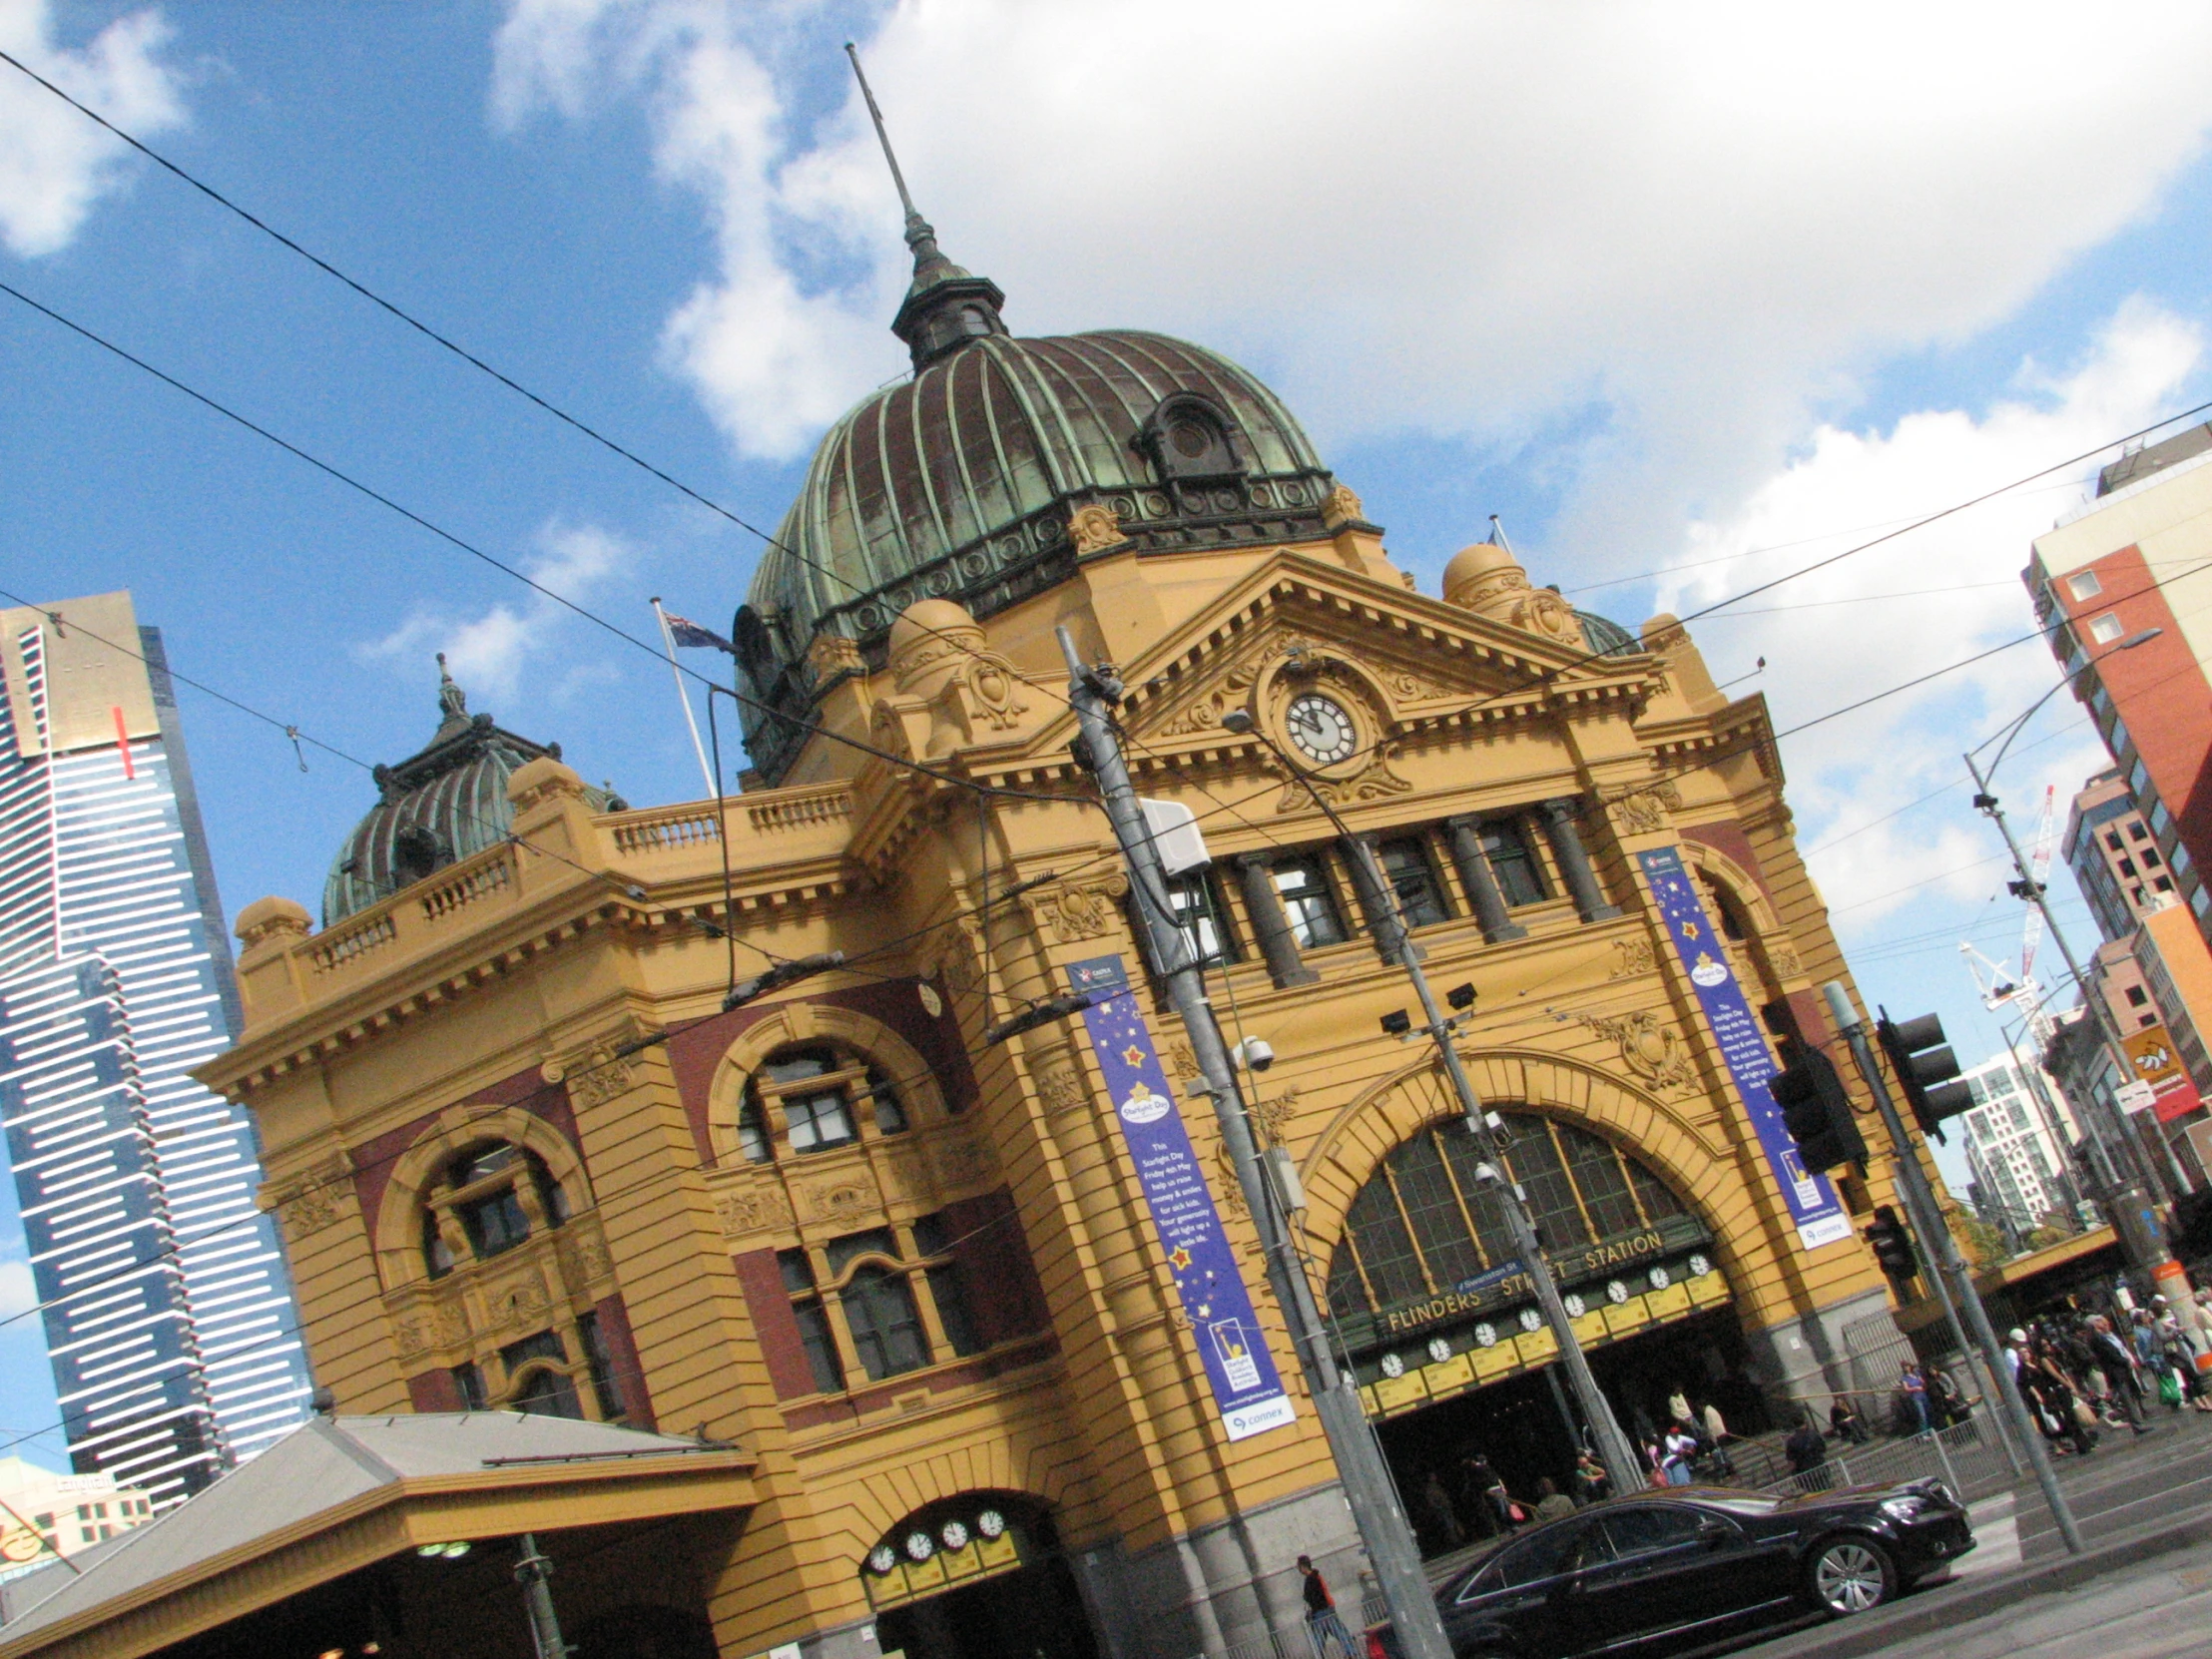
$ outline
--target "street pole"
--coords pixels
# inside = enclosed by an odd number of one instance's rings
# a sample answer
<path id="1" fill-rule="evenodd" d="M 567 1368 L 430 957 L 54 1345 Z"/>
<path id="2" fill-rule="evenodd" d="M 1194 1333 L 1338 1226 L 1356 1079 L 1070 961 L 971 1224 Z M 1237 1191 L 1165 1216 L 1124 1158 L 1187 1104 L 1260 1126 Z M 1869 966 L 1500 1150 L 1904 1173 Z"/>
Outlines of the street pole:
<path id="1" fill-rule="evenodd" d="M 1170 1003 L 1182 1020 L 1201 1074 L 1192 1091 L 1209 1096 L 1264 1252 L 1268 1272 L 1347 1497 L 1405 1659 L 1453 1659 L 1415 1541 L 1350 1373 L 1338 1366 L 1311 1286 L 1297 1257 L 1279 1191 L 1263 1171 L 1228 1051 L 1204 988 L 1202 969 L 1175 923 L 1157 847 L 1146 825 L 1109 716 L 1124 691 L 1110 668 L 1084 665 L 1065 627 L 1056 630 L 1070 674 L 1070 697 L 1085 750 L 1128 871 L 1143 939 Z"/>
<path id="2" fill-rule="evenodd" d="M 2152 1188 L 2151 1171 L 2116 1109 L 2096 1099 L 2093 1090 L 2084 1120 L 2112 1183 L 2111 1215 L 2124 1255 L 2147 1285 L 2155 1284 L 2168 1259 L 2162 1243 L 2150 1232 L 2143 1207 L 2144 1192 Z M 2133 1079 L 2133 1069 L 2106 1003 L 2083 970 L 2050 905 L 2042 883 L 2037 881 L 1974 755 L 1963 756 L 1977 791 L 1974 804 L 1997 826 L 2019 879 L 2021 891 L 2041 912 L 2048 935 L 2059 950 L 2102 1037 L 2117 1075 L 2123 1082 Z M 2098 1121 L 2101 1111 L 2109 1109 L 2116 1121 L 2108 1126 Z"/>
<path id="3" fill-rule="evenodd" d="M 540 1552 L 533 1533 L 525 1533 L 520 1537 L 521 1557 L 514 1571 L 515 1580 L 523 1586 L 526 1610 L 536 1659 L 566 1659 L 571 1651 L 562 1637 L 548 1582 L 553 1569 L 551 1561 Z"/>
<path id="4" fill-rule="evenodd" d="M 1917 1145 L 1908 1135 L 1879 1069 L 1863 1021 L 1841 981 L 1830 981 L 1822 988 L 1833 1019 L 1847 1041 L 1883 1119 L 1897 1159 L 1898 1185 L 1933 1273 L 1952 1280 L 1956 1305 L 1964 1314 L 2016 1439 L 2022 1446 L 2068 1553 L 2079 1554 L 2084 1546 L 2067 1501 L 2060 1490 L 2046 1450 L 2006 1358 L 2000 1349 L 1968 1270 L 1943 1219 L 1917 1153 Z"/>
<path id="5" fill-rule="evenodd" d="M 1608 1471 L 1615 1493 L 1640 1490 L 1646 1478 L 1642 1461 L 1621 1428 L 1589 1366 L 1551 1274 L 1521 1188 L 1512 1181 L 1496 1134 L 1452 1042 L 1453 1024 L 1439 1009 L 1397 906 L 1394 888 L 1384 877 L 1369 844 L 1355 833 L 1305 771 L 1247 717 L 1239 721 L 1234 713 L 1223 725 L 1257 737 L 1295 777 L 1341 837 L 1348 857 L 1359 863 L 1367 890 L 1376 895 L 1384 913 L 1379 917 L 1378 953 L 1404 968 L 1422 1010 L 1422 1028 L 1431 1038 L 1490 1178 L 1483 1185 L 1505 1220 L 1512 1247 L 1554 1338 L 1573 1392 L 1597 1444 L 1597 1455 Z"/>

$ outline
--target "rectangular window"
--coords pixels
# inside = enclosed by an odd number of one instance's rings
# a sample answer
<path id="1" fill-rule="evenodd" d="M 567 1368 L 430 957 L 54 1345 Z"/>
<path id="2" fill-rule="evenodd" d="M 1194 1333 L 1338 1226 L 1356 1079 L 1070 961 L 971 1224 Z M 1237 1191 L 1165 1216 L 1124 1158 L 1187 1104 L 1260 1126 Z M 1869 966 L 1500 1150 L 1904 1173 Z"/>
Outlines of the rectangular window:
<path id="1" fill-rule="evenodd" d="M 2105 840 L 2108 847 L 2115 852 L 2124 851 L 2124 843 L 2120 832 L 2115 830 L 2106 833 Z"/>
<path id="2" fill-rule="evenodd" d="M 840 1087 L 810 1095 L 787 1095 L 781 1102 L 789 1127 L 791 1145 L 794 1151 L 802 1154 L 825 1150 L 851 1142 L 856 1135 L 844 1092 Z"/>
<path id="3" fill-rule="evenodd" d="M 1639 1224 L 1635 1205 L 1614 1148 L 1599 1136 L 1571 1125 L 1559 1124 L 1554 1127 L 1565 1152 L 1570 1173 L 1588 1211 L 1592 1227 L 1600 1238 L 1636 1231 Z"/>
<path id="4" fill-rule="evenodd" d="M 1377 848 L 1378 861 L 1395 896 L 1403 923 L 1409 928 L 1421 928 L 1450 919 L 1443 892 L 1428 855 L 1424 836 L 1403 836 L 1382 841 Z"/>
<path id="5" fill-rule="evenodd" d="M 1505 904 L 1509 907 L 1541 901 L 1547 896 L 1541 869 L 1529 839 L 1525 819 L 1518 817 L 1491 821 L 1480 828 L 1480 843 Z"/>
<path id="6" fill-rule="evenodd" d="M 2101 583 L 2094 570 L 2084 570 L 2074 574 L 2066 580 L 2072 598 L 2077 602 L 2085 601 L 2098 595 L 2101 591 Z"/>
<path id="7" fill-rule="evenodd" d="M 838 1298 L 856 1354 L 872 1382 L 926 1366 L 929 1361 L 919 1317 L 906 1279 L 879 1267 L 860 1268 Z"/>
<path id="8" fill-rule="evenodd" d="M 1527 1189 L 1529 1214 L 1547 1251 L 1588 1244 L 1589 1234 L 1570 1182 L 1551 1137 L 1547 1120 L 1534 1119 L 1518 1124 L 1506 1155 L 1515 1178 Z"/>
<path id="9" fill-rule="evenodd" d="M 1166 884 L 1174 919 L 1186 946 L 1201 967 L 1210 967 L 1237 959 L 1222 921 L 1223 909 L 1209 870 L 1195 870 L 1169 879 Z"/>
<path id="10" fill-rule="evenodd" d="M 2146 845 L 2138 849 L 2138 854 L 2144 866 L 2155 869 L 2160 866 L 2162 860 L 2155 846 Z"/>
<path id="11" fill-rule="evenodd" d="M 506 1346 L 500 1352 L 502 1365 L 510 1377 L 523 1366 L 534 1360 L 545 1360 L 562 1366 L 568 1362 L 568 1355 L 558 1333 L 549 1330 Z"/>
<path id="12" fill-rule="evenodd" d="M 1423 1133 L 1404 1143 L 1387 1157 L 1386 1165 L 1435 1291 L 1448 1292 L 1455 1284 L 1482 1271 L 1483 1266 L 1437 1149 L 1429 1136 Z"/>
<path id="13" fill-rule="evenodd" d="M 1322 859 L 1319 855 L 1304 854 L 1275 862 L 1270 869 L 1293 935 L 1300 947 L 1309 949 L 1345 943 L 1346 935 Z"/>
<path id="14" fill-rule="evenodd" d="M 2147 768 L 2139 755 L 2131 766 L 2128 777 L 2131 790 L 2140 800 L 2149 793 L 2150 782 Z"/>
<path id="15" fill-rule="evenodd" d="M 487 1395 L 480 1368 L 473 1364 L 464 1364 L 453 1369 L 451 1375 L 464 1409 L 472 1411 L 485 1409 L 487 1402 Z"/>
<path id="16" fill-rule="evenodd" d="M 2137 1007 L 2144 1006 L 2148 1000 L 2147 993 L 2141 985 L 2127 987 L 2125 994 L 2125 999 L 2130 1006 Z"/>
<path id="17" fill-rule="evenodd" d="M 595 1314 L 587 1314 L 578 1321 L 578 1333 L 587 1358 L 590 1379 L 602 1419 L 616 1422 L 627 1414 L 611 1350 Z"/>
<path id="18" fill-rule="evenodd" d="M 1378 1304 L 1383 1306 L 1418 1298 L 1428 1293 L 1412 1243 L 1386 1182 L 1371 1182 L 1361 1189 L 1347 1218 L 1347 1235 L 1352 1239 Z"/>
<path id="19" fill-rule="evenodd" d="M 815 1386 L 820 1392 L 836 1392 L 844 1390 L 844 1382 L 834 1342 L 824 1305 L 819 1299 L 809 1299 L 794 1303 L 794 1312 Z"/>
<path id="20" fill-rule="evenodd" d="M 523 1242 L 529 1235 L 529 1222 L 511 1185 L 489 1195 L 456 1206 L 456 1210 L 478 1258 L 488 1258 Z"/>
<path id="21" fill-rule="evenodd" d="M 948 1262 L 926 1268 L 925 1278 L 942 1330 L 955 1356 L 964 1357 L 979 1352 L 981 1345 L 975 1334 L 975 1326 L 958 1264 Z"/>
<path id="22" fill-rule="evenodd" d="M 2090 625 L 2088 631 L 2092 640 L 2099 644 L 2110 644 L 2121 638 L 2125 627 L 2115 613 L 2108 612 L 2096 618 Z"/>
<path id="23" fill-rule="evenodd" d="M 2137 840 L 2145 840 L 2149 838 L 2149 831 L 2141 821 L 2137 819 L 2128 821 L 2128 830 L 2131 837 Z"/>

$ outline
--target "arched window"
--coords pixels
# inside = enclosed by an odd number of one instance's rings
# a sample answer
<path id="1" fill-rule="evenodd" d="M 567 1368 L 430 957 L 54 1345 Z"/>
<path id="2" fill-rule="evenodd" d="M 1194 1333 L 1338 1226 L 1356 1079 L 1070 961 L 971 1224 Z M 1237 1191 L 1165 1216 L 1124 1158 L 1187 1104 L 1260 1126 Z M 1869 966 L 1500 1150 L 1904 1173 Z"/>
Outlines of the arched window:
<path id="1" fill-rule="evenodd" d="M 909 1128 L 908 1115 L 892 1080 L 875 1063 L 838 1045 L 811 1042 L 778 1049 L 767 1058 L 748 1081 L 738 1123 L 741 1151 L 750 1162 L 766 1162 L 777 1154 L 779 1138 L 795 1155 L 812 1155 L 854 1143 L 864 1133 L 891 1136 Z"/>
<path id="2" fill-rule="evenodd" d="M 1503 1221 L 1474 1178 L 1481 1153 L 1460 1122 L 1454 1119 L 1426 1128 L 1392 1151 L 1355 1198 L 1327 1277 L 1331 1306 L 1341 1319 L 1443 1293 L 1513 1258 Z M 1512 1179 L 1524 1189 L 1531 1217 L 1547 1250 L 1575 1249 L 1689 1213 L 1679 1198 L 1641 1161 L 1588 1130 L 1525 1112 L 1505 1115 L 1504 1153 Z"/>
<path id="3" fill-rule="evenodd" d="M 462 1260 L 487 1260 L 521 1244 L 535 1231 L 560 1227 L 571 1213 L 566 1193 L 539 1154 L 511 1142 L 496 1141 L 477 1144 L 448 1161 L 426 1188 L 422 1235 L 424 1262 L 430 1278 L 442 1278 Z"/>

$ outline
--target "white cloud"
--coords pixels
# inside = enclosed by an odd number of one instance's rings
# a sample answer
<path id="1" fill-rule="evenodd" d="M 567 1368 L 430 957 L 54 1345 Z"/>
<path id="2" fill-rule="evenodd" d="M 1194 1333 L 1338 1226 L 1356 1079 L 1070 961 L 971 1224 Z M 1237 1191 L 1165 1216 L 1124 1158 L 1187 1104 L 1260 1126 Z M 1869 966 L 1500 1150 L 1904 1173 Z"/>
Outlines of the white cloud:
<path id="1" fill-rule="evenodd" d="M 2106 323 L 2081 365 L 2062 377 L 2025 364 L 2009 397 L 1977 418 L 1952 409 L 1906 415 L 1884 433 L 1820 426 L 1802 457 L 1778 470 L 1724 517 L 1694 524 L 1675 572 L 1661 587 L 1665 607 L 1686 614 L 1868 538 L 1835 535 L 1836 526 L 1911 519 L 2036 470 L 2159 417 L 2205 354 L 2201 331 L 2152 305 L 2132 300 Z M 1874 548 L 1692 626 L 1720 679 L 1751 670 L 1754 652 L 1769 662 L 1761 679 L 1780 730 L 2033 630 L 2027 593 L 2018 580 L 2032 539 L 2081 496 L 2086 466 Z M 1802 843 L 1813 847 L 1964 776 L 1958 752 L 2015 716 L 2056 683 L 2056 663 L 2039 640 L 1784 742 Z M 1887 899 L 1880 896 L 1998 851 L 1986 825 L 1964 813 L 1962 793 L 1842 841 L 1812 859 L 1825 894 L 1854 928 L 1926 896 L 1971 897 L 1992 888 L 2005 873 L 1994 863 Z M 2107 762 L 2086 728 L 2039 743 L 2079 714 L 2061 693 L 2005 765 L 2000 790 L 2027 834 L 2046 783 L 2058 786 L 2059 811 L 2087 773 Z M 2180 588 L 2168 597 L 2180 611 L 2212 603 L 2212 577 L 2195 593 Z M 1783 550 L 1746 559 L 1729 556 L 1783 544 Z"/>
<path id="2" fill-rule="evenodd" d="M 38 1300 L 33 1271 L 28 1263 L 16 1260 L 0 1260 L 0 1318 L 10 1318 L 25 1314 L 37 1306 Z"/>
<path id="3" fill-rule="evenodd" d="M 488 702 L 512 700 L 521 688 L 526 668 L 550 652 L 575 621 L 574 614 L 545 594 L 529 593 L 514 602 L 500 601 L 473 615 L 458 615 L 439 608 L 417 608 L 392 632 L 361 648 L 360 656 L 414 666 L 442 650 L 453 678 L 481 709 Z M 631 566 L 636 552 L 619 537 L 596 526 L 565 524 L 555 520 L 539 531 L 537 552 L 519 566 L 535 583 L 572 602 L 585 604 L 604 579 Z M 573 683 L 578 668 L 570 663 L 563 684 Z"/>
<path id="4" fill-rule="evenodd" d="M 122 188 L 131 154 L 123 144 L 13 69 L 0 64 L 0 240 L 16 257 L 31 258 L 57 253 L 71 242 L 99 199 Z M 171 33 L 158 12 L 145 10 L 116 20 L 80 50 L 67 50 L 54 42 L 47 0 L 0 0 L 0 47 L 125 129 L 145 138 L 184 124 L 177 72 L 158 58 Z"/>
<path id="5" fill-rule="evenodd" d="M 1134 323 L 1195 335 L 1253 360 L 1329 440 L 1409 430 L 1512 439 L 1583 409 L 1603 409 L 1606 435 L 1587 456 L 1606 482 L 1581 496 L 1558 540 L 1611 552 L 1690 502 L 1724 500 L 1759 478 L 1803 428 L 1805 404 L 1885 352 L 1969 334 L 2007 313 L 2072 257 L 2143 213 L 2212 123 L 2212 12 L 2186 3 L 2152 6 L 2115 31 L 2074 6 L 1875 5 L 1828 12 L 1759 5 L 1297 4 L 1279 0 L 907 0 L 884 18 L 865 51 L 909 178 L 953 257 L 1000 279 L 1022 332 Z M 902 366 L 884 328 L 903 273 L 895 204 L 856 97 L 813 128 L 794 120 L 790 91 L 839 73 L 830 7 L 679 0 L 515 0 L 499 38 L 494 108 L 509 124 L 634 96 L 651 110 L 662 173 L 701 192 L 721 232 L 720 268 L 673 319 L 668 347 L 742 452 L 789 455 L 839 405 Z"/>

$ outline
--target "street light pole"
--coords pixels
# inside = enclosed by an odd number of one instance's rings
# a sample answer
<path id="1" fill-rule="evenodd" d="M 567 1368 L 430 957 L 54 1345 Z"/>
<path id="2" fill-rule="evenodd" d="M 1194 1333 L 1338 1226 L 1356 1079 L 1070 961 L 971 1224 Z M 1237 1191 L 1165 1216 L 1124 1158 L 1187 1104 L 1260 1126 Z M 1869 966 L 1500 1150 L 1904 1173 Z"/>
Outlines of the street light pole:
<path id="1" fill-rule="evenodd" d="M 1484 1185 L 1505 1220 L 1510 1242 L 1554 1338 L 1570 1384 L 1616 1492 L 1638 1490 L 1646 1481 L 1642 1463 L 1620 1426 L 1590 1368 L 1550 1271 L 1520 1187 L 1512 1181 L 1497 1136 L 1452 1042 L 1453 1024 L 1438 1007 L 1400 913 L 1393 887 L 1384 877 L 1369 844 L 1354 832 L 1308 774 L 1242 710 L 1224 716 L 1225 729 L 1257 738 L 1299 782 L 1342 838 L 1347 854 L 1363 868 L 1367 890 L 1378 896 L 1384 913 L 1377 918 L 1387 934 L 1376 940 L 1380 954 L 1403 967 L 1422 1010 L 1422 1029 L 1429 1035 L 1481 1155 L 1480 1168 L 1491 1172 Z"/>
<path id="2" fill-rule="evenodd" d="M 1056 630 L 1069 671 L 1069 701 L 1077 716 L 1085 760 L 1093 771 L 1131 881 L 1137 922 L 1168 999 L 1182 1020 L 1201 1076 L 1194 1090 L 1208 1095 L 1263 1249 L 1269 1277 L 1337 1465 L 1340 1480 L 1406 1659 L 1451 1659 L 1451 1650 L 1406 1517 L 1349 1372 L 1338 1367 L 1312 1287 L 1297 1257 L 1281 1194 L 1262 1169 L 1233 1065 L 1205 990 L 1200 965 L 1175 922 L 1158 848 L 1144 819 L 1109 714 L 1124 692 L 1110 668 L 1085 666 L 1066 627 Z"/>
<path id="3" fill-rule="evenodd" d="M 2067 1502 L 2058 1486 L 2046 1450 L 2013 1376 L 2009 1360 L 2000 1349 L 1968 1269 L 1958 1251 L 1919 1159 L 1917 1142 L 1909 1138 L 1875 1059 L 1864 1022 L 1840 981 L 1829 981 L 1822 989 L 1833 1019 L 1849 1045 L 1886 1126 L 1897 1159 L 1899 1192 L 1906 1202 L 1938 1289 L 1946 1278 L 1952 1286 L 1952 1302 L 1965 1317 L 2014 1438 L 2022 1445 L 2068 1553 L 2080 1554 L 2084 1546 Z"/>

